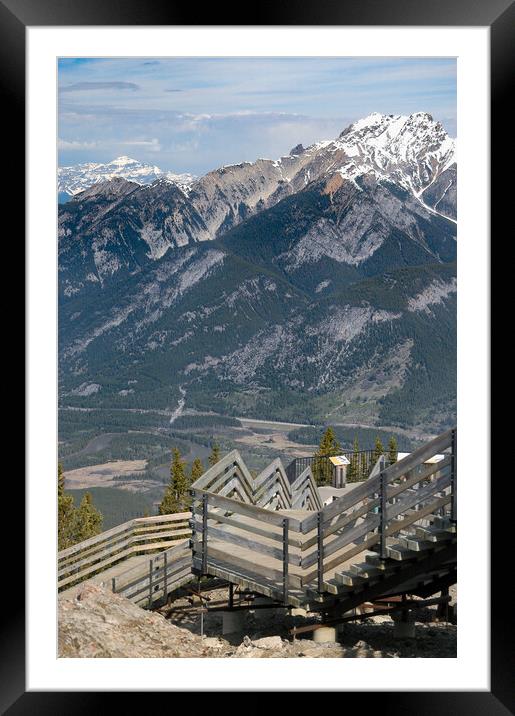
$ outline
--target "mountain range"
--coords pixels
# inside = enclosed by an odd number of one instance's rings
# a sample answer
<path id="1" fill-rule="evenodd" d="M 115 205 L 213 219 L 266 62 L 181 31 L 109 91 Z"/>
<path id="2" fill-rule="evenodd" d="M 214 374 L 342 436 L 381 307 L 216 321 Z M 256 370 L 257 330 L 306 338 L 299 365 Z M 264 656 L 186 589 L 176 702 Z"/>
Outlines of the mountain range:
<path id="1" fill-rule="evenodd" d="M 59 203 L 65 203 L 73 196 L 96 184 L 116 178 L 122 178 L 143 185 L 151 183 L 157 179 L 164 179 L 179 186 L 185 191 L 196 178 L 190 174 L 176 174 L 172 172 L 161 170 L 158 166 L 146 164 L 125 156 L 121 156 L 107 163 L 96 163 L 92 162 L 84 163 L 73 166 L 58 167 L 58 197 Z"/>
<path id="2" fill-rule="evenodd" d="M 297 144 L 287 156 L 222 167 L 184 185 L 161 177 L 147 185 L 119 177 L 91 185 L 59 208 L 60 372 L 60 401 L 77 406 L 173 408 L 181 401 L 194 410 L 279 419 L 406 426 L 435 431 L 455 421 L 456 377 L 456 147 L 439 122 L 423 112 L 405 116 L 373 114 L 348 126 L 337 138 L 307 147 Z"/>

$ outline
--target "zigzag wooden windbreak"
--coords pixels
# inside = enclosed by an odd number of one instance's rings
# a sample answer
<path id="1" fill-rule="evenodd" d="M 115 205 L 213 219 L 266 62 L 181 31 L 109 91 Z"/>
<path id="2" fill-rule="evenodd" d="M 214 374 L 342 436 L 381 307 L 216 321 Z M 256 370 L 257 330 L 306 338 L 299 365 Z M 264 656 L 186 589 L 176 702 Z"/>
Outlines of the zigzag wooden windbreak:
<path id="1" fill-rule="evenodd" d="M 201 476 L 191 487 L 195 490 L 203 490 L 210 493 L 235 499 L 270 510 L 309 510 L 314 511 L 322 509 L 323 505 L 310 468 L 306 468 L 291 485 L 280 459 L 276 459 L 254 478 L 251 474 L 237 450 L 233 450 Z"/>

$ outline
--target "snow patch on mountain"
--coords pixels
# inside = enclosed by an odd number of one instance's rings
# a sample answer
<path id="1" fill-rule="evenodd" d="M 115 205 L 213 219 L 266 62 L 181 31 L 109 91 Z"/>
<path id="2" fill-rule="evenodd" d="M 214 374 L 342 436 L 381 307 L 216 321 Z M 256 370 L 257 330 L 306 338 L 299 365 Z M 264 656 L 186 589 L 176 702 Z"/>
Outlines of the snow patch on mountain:
<path id="1" fill-rule="evenodd" d="M 379 179 L 388 179 L 411 191 L 417 196 L 455 161 L 455 141 L 449 137 L 440 123 L 435 121 L 428 113 L 418 112 L 409 116 L 372 114 L 352 124 L 333 144 L 332 151 L 343 150 L 352 161 L 345 163 L 338 170 L 343 177 L 355 182 L 357 177 L 371 172 Z"/>
<path id="2" fill-rule="evenodd" d="M 152 183 L 157 180 L 163 180 L 178 185 L 185 193 L 189 190 L 196 177 L 188 173 L 180 174 L 162 170 L 156 166 L 143 163 L 126 156 L 121 156 L 107 163 L 99 163 L 89 162 L 71 166 L 58 167 L 58 193 L 73 196 L 96 184 L 116 178 L 122 178 L 143 185 Z"/>

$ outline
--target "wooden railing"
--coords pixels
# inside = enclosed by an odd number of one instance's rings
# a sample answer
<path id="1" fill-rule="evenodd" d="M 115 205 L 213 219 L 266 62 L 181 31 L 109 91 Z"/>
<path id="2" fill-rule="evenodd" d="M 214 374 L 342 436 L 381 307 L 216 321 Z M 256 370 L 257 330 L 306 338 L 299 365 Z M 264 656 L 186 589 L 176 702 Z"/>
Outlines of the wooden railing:
<path id="1" fill-rule="evenodd" d="M 376 463 L 369 478 L 323 508 L 309 468 L 297 477 L 293 485 L 287 480 L 280 460 L 275 461 L 253 479 L 237 451 L 231 452 L 192 485 L 192 513 L 135 519 L 60 552 L 58 566 L 58 586 L 62 589 L 102 571 L 135 554 L 158 552 L 148 560 L 115 576 L 111 588 L 138 603 L 149 606 L 192 577 L 192 573 L 219 576 L 285 603 L 300 605 L 306 593 L 332 591 L 330 581 L 337 570 L 367 550 L 373 549 L 386 556 L 389 540 L 414 523 L 448 508 L 451 520 L 456 520 L 456 430 L 450 430 L 387 468 L 383 458 Z M 438 454 L 444 455 L 440 461 L 429 460 Z"/>
<path id="2" fill-rule="evenodd" d="M 167 598 L 170 592 L 191 580 L 192 576 L 191 568 L 192 562 L 189 540 L 178 540 L 173 547 L 153 556 L 148 560 L 131 568 L 112 578 L 110 587 L 113 591 L 144 607 L 152 608 L 155 603 Z"/>
<path id="3" fill-rule="evenodd" d="M 92 576 L 98 572 L 102 571 L 127 558 L 139 554 L 163 550 L 174 545 L 178 539 L 189 537 L 190 533 L 189 523 L 190 511 L 170 515 L 136 518 L 63 550 L 58 553 L 58 588 L 61 589 Z"/>
<path id="4" fill-rule="evenodd" d="M 318 591 L 323 591 L 326 574 L 334 572 L 335 568 L 367 550 L 377 546 L 381 557 L 386 557 L 387 540 L 414 523 L 452 503 L 456 488 L 456 456 L 452 449 L 454 442 L 455 430 L 450 430 L 387 468 L 379 460 L 369 478 L 346 495 L 327 506 L 317 515 L 309 516 L 302 522 L 301 531 L 306 538 L 302 548 L 305 553 L 302 559 L 303 574 L 302 584 L 307 585 L 316 580 Z M 426 462 L 438 454 L 444 454 L 443 460 L 432 463 Z M 316 549 L 308 552 L 309 547 L 316 542 Z"/>
<path id="5" fill-rule="evenodd" d="M 236 497 L 238 500 L 270 510 L 285 509 L 297 509 L 312 510 L 321 509 L 322 503 L 310 469 L 304 470 L 291 483 L 279 458 L 271 463 L 254 478 L 249 471 L 237 450 L 233 450 L 208 470 L 191 486 L 195 490 L 200 490 L 222 496 Z"/>
<path id="6" fill-rule="evenodd" d="M 192 486 L 192 546 L 193 566 L 199 573 L 209 573 L 227 578 L 233 573 L 248 585 L 257 584 L 261 592 L 290 603 L 295 602 L 295 593 L 308 588 L 322 592 L 336 569 L 366 550 L 377 549 L 383 558 L 386 554 L 387 540 L 412 524 L 451 505 L 451 518 L 456 519 L 456 430 L 450 430 L 387 468 L 382 458 L 375 466 L 369 478 L 330 504 L 301 519 L 299 514 L 283 508 L 285 488 L 282 482 L 273 489 L 278 510 L 265 509 L 252 502 L 252 491 L 247 483 L 246 468 L 237 454 L 232 453 Z M 426 462 L 438 454 L 443 454 L 443 459 L 437 462 Z"/>

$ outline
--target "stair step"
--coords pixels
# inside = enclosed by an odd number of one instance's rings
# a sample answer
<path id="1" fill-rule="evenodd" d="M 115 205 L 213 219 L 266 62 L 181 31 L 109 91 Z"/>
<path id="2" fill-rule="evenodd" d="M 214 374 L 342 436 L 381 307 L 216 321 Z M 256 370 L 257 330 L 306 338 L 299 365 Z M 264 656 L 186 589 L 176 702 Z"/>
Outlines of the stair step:
<path id="1" fill-rule="evenodd" d="M 365 558 L 366 562 L 380 570 L 384 572 L 387 568 L 387 564 L 385 562 L 378 553 L 374 552 L 369 552 L 371 553 L 366 554 Z"/>
<path id="2" fill-rule="evenodd" d="M 331 579 L 323 582 L 323 586 L 326 591 L 331 594 L 337 595 L 343 592 L 352 591 L 351 587 L 347 585 L 343 585 L 338 583 L 335 579 Z"/>
<path id="3" fill-rule="evenodd" d="M 408 549 L 404 546 L 400 544 L 396 544 L 391 546 L 387 546 L 386 551 L 388 557 L 397 561 L 403 561 L 413 559 L 416 557 L 417 553 L 412 550 Z"/>
<path id="4" fill-rule="evenodd" d="M 384 570 L 380 569 L 378 566 L 370 564 L 369 562 L 354 564 L 350 566 L 350 572 L 354 575 L 363 577 L 368 578 L 382 574 Z"/>
<path id="5" fill-rule="evenodd" d="M 399 544 L 407 549 L 415 552 L 419 552 L 434 548 L 434 543 L 426 540 L 410 536 L 399 536 Z"/>
<path id="6" fill-rule="evenodd" d="M 434 543 L 437 542 L 446 541 L 452 539 L 453 536 L 451 532 L 447 530 L 444 530 L 433 527 L 424 527 L 416 526 L 415 532 L 415 536 L 429 541 Z"/>
<path id="7" fill-rule="evenodd" d="M 360 586 L 367 581 L 364 577 L 361 577 L 351 572 L 343 571 L 335 574 L 335 581 L 340 585 L 352 587 Z"/>

